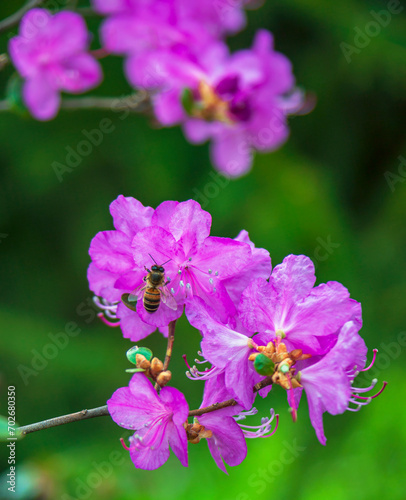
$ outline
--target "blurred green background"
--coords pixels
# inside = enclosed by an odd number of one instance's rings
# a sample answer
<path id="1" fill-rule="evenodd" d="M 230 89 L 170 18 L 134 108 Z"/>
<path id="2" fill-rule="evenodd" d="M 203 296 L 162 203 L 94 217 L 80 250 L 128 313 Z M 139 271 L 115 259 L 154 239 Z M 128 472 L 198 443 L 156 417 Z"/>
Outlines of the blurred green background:
<path id="1" fill-rule="evenodd" d="M 364 327 L 361 332 L 370 348 L 379 347 L 378 360 L 369 377 L 390 381 L 385 393 L 360 412 L 334 416 L 324 414 L 327 447 L 320 445 L 310 424 L 304 399 L 295 425 L 291 421 L 282 389 L 257 405 L 264 416 L 272 405 L 281 416 L 279 429 L 274 438 L 248 441 L 248 458 L 226 476 L 216 467 L 204 442 L 189 447 L 190 465 L 185 470 L 173 455 L 163 468 L 153 472 L 137 471 L 118 441 L 124 431 L 106 417 L 67 425 L 29 435 L 16 445 L 21 493 L 5 497 L 5 476 L 1 480 L 0 498 L 81 500 L 86 499 L 208 499 L 243 500 L 277 498 L 318 499 L 405 499 L 406 435 L 404 424 L 406 389 L 404 385 L 406 268 L 406 172 L 405 121 L 406 111 L 406 28 L 404 7 L 347 62 L 340 44 L 354 44 L 355 28 L 372 31 L 373 11 L 385 10 L 397 2 L 294 0 L 269 0 L 260 10 L 249 12 L 247 30 L 229 40 L 233 49 L 247 47 L 260 26 L 275 33 L 276 47 L 292 60 L 298 83 L 317 96 L 317 106 L 309 116 L 291 118 L 291 140 L 276 153 L 257 156 L 251 174 L 219 186 L 209 160 L 207 145 L 196 147 L 186 143 L 179 128 L 158 129 L 147 117 L 132 115 L 120 121 L 120 114 L 106 111 L 61 112 L 55 121 L 44 123 L 6 113 L 0 115 L 1 167 L 0 174 L 0 414 L 6 414 L 7 385 L 17 386 L 17 418 L 21 425 L 86 408 L 103 405 L 116 388 L 127 384 L 125 351 L 132 345 L 117 330 L 109 328 L 96 319 L 86 278 L 89 241 L 98 231 L 113 228 L 108 206 L 121 193 L 154 207 L 165 199 L 197 199 L 213 216 L 212 234 L 233 237 L 244 227 L 256 245 L 269 249 L 275 266 L 289 253 L 309 255 L 316 264 L 319 283 L 334 279 L 343 283 L 363 306 Z M 198 405 L 203 386 L 184 377 L 183 352 L 192 360 L 199 345 L 199 334 L 183 319 L 179 322 L 172 366 L 175 385 L 185 392 L 192 408 Z M 115 129 L 60 182 L 52 167 L 53 162 L 65 163 L 66 147 L 76 148 L 86 130 L 96 129 L 103 118 L 111 118 Z M 105 82 L 94 94 L 119 97 L 131 92 L 123 77 L 120 57 L 104 60 Z M 52 349 L 50 337 L 64 330 L 68 322 L 76 322 L 81 331 L 63 348 Z M 22 380 L 21 365 L 31 368 L 35 353 L 46 349 L 51 360 Z M 157 333 L 140 344 L 149 346 L 163 357 L 166 341 Z M 23 5 L 19 1 L 0 2 L 0 19 Z M 9 67 L 0 73 L 1 94 L 13 70 Z M 8 472 L 6 448 L 1 446 L 0 469 Z M 0 51 L 6 51 L 7 34 L 0 38 Z M 259 424 L 259 415 L 246 423 Z M 96 31 L 98 19 L 88 22 Z"/>

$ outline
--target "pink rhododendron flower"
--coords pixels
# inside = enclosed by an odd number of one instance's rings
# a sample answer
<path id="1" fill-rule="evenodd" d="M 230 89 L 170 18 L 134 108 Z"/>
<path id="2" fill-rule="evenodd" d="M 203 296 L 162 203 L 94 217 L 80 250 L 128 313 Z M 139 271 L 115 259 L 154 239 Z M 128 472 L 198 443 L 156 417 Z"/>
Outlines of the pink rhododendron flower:
<path id="1" fill-rule="evenodd" d="M 170 447 L 185 468 L 188 464 L 186 432 L 183 425 L 188 416 L 188 405 L 182 393 L 171 387 L 165 387 L 161 389 L 159 396 L 151 383 L 144 374 L 136 373 L 132 378 L 128 387 L 117 389 L 107 403 L 109 412 L 113 420 L 122 427 L 136 431 L 130 439 L 130 445 L 129 449 L 131 458 L 135 466 L 140 469 L 151 470 L 158 468 L 166 462 L 170 454 Z"/>
<path id="2" fill-rule="evenodd" d="M 226 45 L 221 42 L 213 42 L 193 56 L 184 51 L 164 49 L 156 50 L 127 61 L 127 73 L 129 80 L 134 86 L 149 87 L 156 92 L 153 101 L 156 116 L 163 125 L 183 124 L 186 136 L 192 143 L 201 143 L 207 140 L 212 140 L 211 152 L 214 165 L 229 176 L 239 176 L 247 172 L 251 165 L 254 151 L 270 152 L 280 146 L 288 138 L 287 115 L 298 111 L 303 104 L 301 93 L 296 91 L 291 64 L 287 58 L 273 49 L 272 34 L 262 29 L 256 35 L 252 49 L 242 50 L 230 55 Z M 186 88 L 190 94 L 186 104 L 183 94 Z M 145 75 L 155 75 L 148 85 Z"/>
<path id="3" fill-rule="evenodd" d="M 87 51 L 89 43 L 89 37 L 86 25 L 82 17 L 74 12 L 61 12 L 52 16 L 46 9 L 31 9 L 23 18 L 20 25 L 19 35 L 11 39 L 9 43 L 9 50 L 12 61 L 25 81 L 23 89 L 23 101 L 34 117 L 40 120 L 49 120 L 55 117 L 60 105 L 60 95 L 62 91 L 74 94 L 82 93 L 98 85 L 102 79 L 102 72 L 99 64 Z"/>
<path id="4" fill-rule="evenodd" d="M 247 452 L 247 446 L 243 432 L 233 417 L 239 413 L 243 409 L 239 406 L 235 405 L 202 415 L 198 417 L 198 422 L 204 426 L 206 430 L 211 431 L 212 435 L 207 441 L 210 452 L 217 465 L 223 472 L 227 473 L 223 461 L 232 467 L 238 465 L 245 459 Z M 225 401 L 233 397 L 225 388 L 223 377 L 225 376 L 221 375 L 219 377 L 211 379 L 206 382 L 203 399 L 201 407 L 206 407 L 219 402 Z"/>
<path id="5" fill-rule="evenodd" d="M 261 337 L 264 344 L 274 339 L 278 336 L 282 338 L 288 349 L 301 349 L 306 353 L 317 355 L 325 354 L 335 342 L 339 331 L 347 321 L 353 320 L 360 330 L 362 324 L 361 313 L 361 305 L 350 297 L 348 290 L 338 282 L 330 282 L 314 287 L 315 282 L 314 265 L 308 257 L 291 255 L 284 259 L 283 263 L 274 268 L 269 282 L 261 278 L 252 281 L 242 295 L 239 312 L 243 324 L 248 330 L 265 334 Z"/>
<path id="6" fill-rule="evenodd" d="M 358 373 L 365 370 L 367 348 L 364 341 L 358 334 L 358 325 L 350 320 L 342 327 L 335 345 L 322 359 L 315 363 L 310 364 L 309 360 L 301 362 L 304 368 L 298 366 L 300 383 L 306 393 L 309 409 L 310 419 L 319 440 L 322 444 L 326 445 L 326 438 L 324 434 L 322 416 L 325 411 L 335 416 L 347 410 L 356 411 L 362 406 L 369 403 L 373 399 L 358 394 L 370 391 L 375 386 L 377 379 L 373 381 L 371 386 L 366 388 L 357 388 L 353 386 L 353 382 Z M 294 389 L 296 405 L 298 405 L 302 389 Z M 354 404 L 356 408 L 349 406 Z"/>
<path id="7" fill-rule="evenodd" d="M 110 316 L 119 318 L 124 336 L 136 341 L 148 335 L 158 327 L 163 328 L 182 314 L 183 306 L 191 304 L 197 296 L 211 306 L 223 321 L 235 316 L 236 308 L 222 281 L 228 280 L 228 286 L 235 291 L 242 289 L 237 280 L 241 272 L 244 282 L 246 278 L 244 271 L 247 266 L 251 266 L 253 251 L 248 243 L 231 239 L 210 236 L 211 216 L 192 200 L 180 203 L 172 201 L 164 202 L 155 210 L 143 207 L 136 199 L 120 197 L 110 206 L 117 230 L 98 233 L 92 241 L 89 252 L 92 259 L 88 274 L 90 288 L 103 300 L 98 303 Z M 172 308 L 162 299 L 157 311 L 152 314 L 146 311 L 142 300 L 138 300 L 134 311 L 119 301 L 124 293 L 131 293 L 143 285 L 147 272 L 145 268 L 154 264 L 153 260 L 159 265 L 165 263 L 166 290 L 174 300 L 178 308 Z M 264 275 L 262 264 L 258 276 Z M 266 257 L 261 253 L 261 260 Z"/>

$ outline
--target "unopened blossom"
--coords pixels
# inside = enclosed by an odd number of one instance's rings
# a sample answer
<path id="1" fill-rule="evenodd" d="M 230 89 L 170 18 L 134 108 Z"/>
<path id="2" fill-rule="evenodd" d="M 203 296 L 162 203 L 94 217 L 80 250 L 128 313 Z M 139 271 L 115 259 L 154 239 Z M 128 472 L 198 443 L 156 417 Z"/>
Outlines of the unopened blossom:
<path id="1" fill-rule="evenodd" d="M 62 12 L 52 15 L 46 9 L 32 9 L 26 13 L 20 24 L 19 35 L 12 38 L 9 43 L 10 58 L 25 81 L 23 88 L 23 99 L 25 104 L 34 117 L 40 120 L 49 120 L 55 117 L 60 106 L 61 92 L 76 94 L 85 92 L 97 86 L 102 81 L 102 73 L 100 65 L 88 52 L 89 36 L 85 22 L 81 16 L 72 12 Z"/>
<path id="2" fill-rule="evenodd" d="M 136 468 L 148 470 L 157 469 L 165 463 L 170 456 L 170 447 L 184 467 L 188 465 L 186 432 L 183 425 L 188 415 L 188 405 L 182 393 L 171 387 L 165 387 L 161 389 L 159 396 L 151 383 L 144 374 L 136 373 L 132 378 L 128 387 L 117 389 L 107 403 L 109 412 L 113 420 L 122 427 L 136 431 L 130 439 L 129 453 Z"/>
<path id="3" fill-rule="evenodd" d="M 207 438 L 207 443 L 211 454 L 217 465 L 223 472 L 227 473 L 225 466 L 223 462 L 231 466 L 239 465 L 245 459 L 247 452 L 247 446 L 243 432 L 233 417 L 239 413 L 242 409 L 239 405 L 235 405 L 198 416 L 198 422 L 203 425 L 206 430 L 211 431 L 211 437 Z M 206 381 L 203 399 L 201 407 L 206 407 L 216 403 L 226 401 L 232 397 L 225 387 L 223 376 L 221 376 Z"/>
<path id="4" fill-rule="evenodd" d="M 164 202 L 155 210 L 143 207 L 137 200 L 120 196 L 112 205 L 112 211 L 117 230 L 100 232 L 92 241 L 89 252 L 93 262 L 89 268 L 88 276 L 91 289 L 103 300 L 112 303 L 111 307 L 99 300 L 99 305 L 119 319 L 124 335 L 135 341 L 144 337 L 158 327 L 164 327 L 182 314 L 183 306 L 193 302 L 195 297 L 200 297 L 214 309 L 225 322 L 228 317 L 235 315 L 235 306 L 222 282 L 237 275 L 251 262 L 252 254 L 250 246 L 246 243 L 227 238 L 210 237 L 211 215 L 200 208 L 200 204 L 192 200 L 180 203 L 173 201 Z M 120 299 L 124 293 L 131 293 L 145 284 L 143 280 L 148 273 L 145 268 L 154 265 L 154 261 L 159 265 L 165 264 L 166 293 L 170 294 L 178 307 L 172 308 L 162 300 L 157 311 L 152 314 L 146 311 L 143 305 L 143 300 L 138 300 L 133 310 L 129 309 Z M 116 226 L 118 218 L 120 226 Z"/>
<path id="5" fill-rule="evenodd" d="M 314 287 L 315 281 L 314 265 L 308 257 L 291 255 L 284 259 L 283 263 L 275 267 L 268 281 L 261 278 L 253 280 L 242 295 L 239 311 L 242 322 L 247 329 L 263 334 L 261 338 L 264 345 L 277 337 L 282 338 L 288 349 L 301 349 L 306 353 L 314 355 L 322 355 L 329 351 L 336 341 L 338 333 L 346 322 L 353 320 L 360 330 L 362 324 L 361 313 L 361 305 L 350 297 L 348 290 L 341 284 L 337 282 L 330 282 Z"/>
<path id="6" fill-rule="evenodd" d="M 176 49 L 159 49 L 127 61 L 127 76 L 134 86 L 146 87 L 146 75 L 156 75 L 150 82 L 150 88 L 154 90 L 153 104 L 157 118 L 164 126 L 182 124 L 187 138 L 194 143 L 201 143 L 211 139 L 211 153 L 213 164 L 229 176 L 237 177 L 247 172 L 251 166 L 254 151 L 269 152 L 279 147 L 288 137 L 287 115 L 300 109 L 303 104 L 301 93 L 295 91 L 295 83 L 290 61 L 282 54 L 274 50 L 272 34 L 261 29 L 256 35 L 252 48 L 230 54 L 226 45 L 220 41 L 209 43 L 195 55 Z"/>

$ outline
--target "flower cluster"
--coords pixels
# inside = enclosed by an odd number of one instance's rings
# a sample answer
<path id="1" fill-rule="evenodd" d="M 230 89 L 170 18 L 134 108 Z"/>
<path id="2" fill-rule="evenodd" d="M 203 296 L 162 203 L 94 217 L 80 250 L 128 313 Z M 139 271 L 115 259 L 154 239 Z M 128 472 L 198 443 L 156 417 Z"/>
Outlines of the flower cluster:
<path id="1" fill-rule="evenodd" d="M 23 100 L 33 116 L 39 120 L 49 120 L 56 116 L 60 106 L 60 91 L 75 94 L 87 91 L 98 85 L 102 79 L 102 71 L 100 65 L 88 52 L 89 36 L 85 22 L 81 16 L 72 12 L 61 12 L 52 16 L 46 9 L 32 9 L 23 17 L 19 30 L 19 35 L 11 39 L 9 45 L 10 56 L 14 64 L 25 81 L 23 89 Z"/>
<path id="2" fill-rule="evenodd" d="M 188 378 L 205 382 L 203 401 L 200 409 L 190 411 L 183 395 L 173 388 L 166 387 L 171 379 L 167 358 L 163 364 L 148 349 L 135 347 L 135 354 L 128 358 L 137 364 L 129 388 L 119 388 L 108 402 L 109 413 L 118 424 L 135 432 L 127 448 L 136 467 L 150 469 L 158 467 L 167 461 L 170 446 L 183 465 L 187 465 L 187 443 L 197 443 L 205 438 L 216 464 L 226 472 L 224 464 L 239 465 L 247 454 L 246 438 L 271 436 L 275 431 L 279 420 L 274 411 L 256 427 L 239 423 L 256 412 L 254 405 L 256 396 L 267 397 L 273 385 L 286 389 L 289 410 L 296 421 L 303 388 L 307 397 L 311 422 L 321 443 L 326 444 L 322 417 L 324 412 L 336 415 L 347 410 L 356 411 L 373 399 L 360 394 L 371 390 L 377 381 L 367 388 L 354 387 L 354 380 L 359 371 L 365 371 L 367 349 L 358 332 L 362 325 L 361 306 L 341 283 L 331 282 L 315 286 L 314 266 L 310 259 L 302 255 L 290 255 L 272 270 L 269 252 L 256 248 L 244 230 L 234 239 L 210 236 L 211 217 L 193 200 L 182 202 L 166 201 L 153 210 L 134 199 L 120 196 L 110 206 L 116 230 L 98 233 L 90 245 L 91 262 L 88 275 L 91 289 L 97 294 L 96 302 L 104 311 L 100 314 L 107 324 L 120 325 L 125 337 L 137 342 L 158 328 L 171 339 L 169 357 L 172 348 L 175 320 L 185 311 L 188 322 L 202 334 L 200 363 L 211 364 L 204 371 L 189 365 Z M 155 382 L 155 390 L 148 378 Z M 191 424 L 187 417 L 195 417 Z"/>
<path id="3" fill-rule="evenodd" d="M 286 57 L 274 51 L 272 37 L 269 32 L 262 30 L 256 35 L 252 48 L 230 54 L 224 39 L 225 34 L 236 32 L 244 26 L 245 16 L 242 7 L 249 2 L 191 2 L 187 0 L 171 0 L 113 2 L 106 0 L 93 0 L 94 8 L 108 17 L 101 29 L 103 44 L 108 52 L 126 56 L 125 72 L 130 83 L 137 88 L 142 88 L 153 92 L 153 104 L 156 116 L 161 124 L 168 126 L 182 124 L 187 138 L 195 144 L 212 139 L 212 160 L 214 165 L 229 176 L 240 176 L 251 167 L 253 150 L 270 151 L 280 146 L 288 136 L 286 117 L 288 113 L 295 113 L 302 105 L 302 94 L 294 91 L 294 81 L 291 65 Z"/>
<path id="4" fill-rule="evenodd" d="M 282 54 L 275 51 L 271 33 L 261 29 L 255 36 L 252 47 L 231 54 L 224 38 L 242 29 L 246 22 L 244 7 L 254 3 L 250 0 L 231 2 L 227 0 L 196 2 L 188 0 L 92 0 L 94 11 L 105 17 L 99 30 L 103 48 L 89 53 L 88 48 L 91 37 L 84 20 L 78 13 L 63 11 L 53 15 L 45 9 L 32 9 L 22 19 L 19 34 L 10 40 L 9 49 L 11 60 L 24 80 L 22 95 L 24 103 L 34 117 L 40 120 L 49 120 L 55 117 L 61 104 L 61 92 L 82 93 L 97 86 L 102 80 L 101 66 L 95 58 L 112 54 L 125 56 L 125 74 L 131 86 L 148 93 L 157 119 L 164 126 L 181 125 L 188 140 L 195 144 L 211 140 L 211 155 L 213 164 L 229 177 L 237 177 L 247 172 L 252 164 L 254 151 L 269 152 L 279 147 L 288 137 L 287 115 L 304 110 L 303 93 L 296 89 L 290 61 Z"/>

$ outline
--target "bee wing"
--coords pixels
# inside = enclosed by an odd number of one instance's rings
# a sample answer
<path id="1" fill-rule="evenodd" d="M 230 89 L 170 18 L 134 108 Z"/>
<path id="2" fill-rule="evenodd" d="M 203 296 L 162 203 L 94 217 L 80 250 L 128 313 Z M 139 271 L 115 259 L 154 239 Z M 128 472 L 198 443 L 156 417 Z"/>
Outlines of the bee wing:
<path id="1" fill-rule="evenodd" d="M 147 286 L 143 283 L 129 294 L 127 293 L 123 294 L 121 297 L 122 302 L 131 310 L 136 311 L 136 309 L 137 301 L 142 297 L 142 293 L 143 291 L 146 287 Z"/>
<path id="2" fill-rule="evenodd" d="M 170 291 L 166 286 L 162 286 L 161 288 L 160 286 L 161 296 L 162 302 L 168 307 L 173 310 L 176 310 L 178 306 L 175 299 Z"/>

